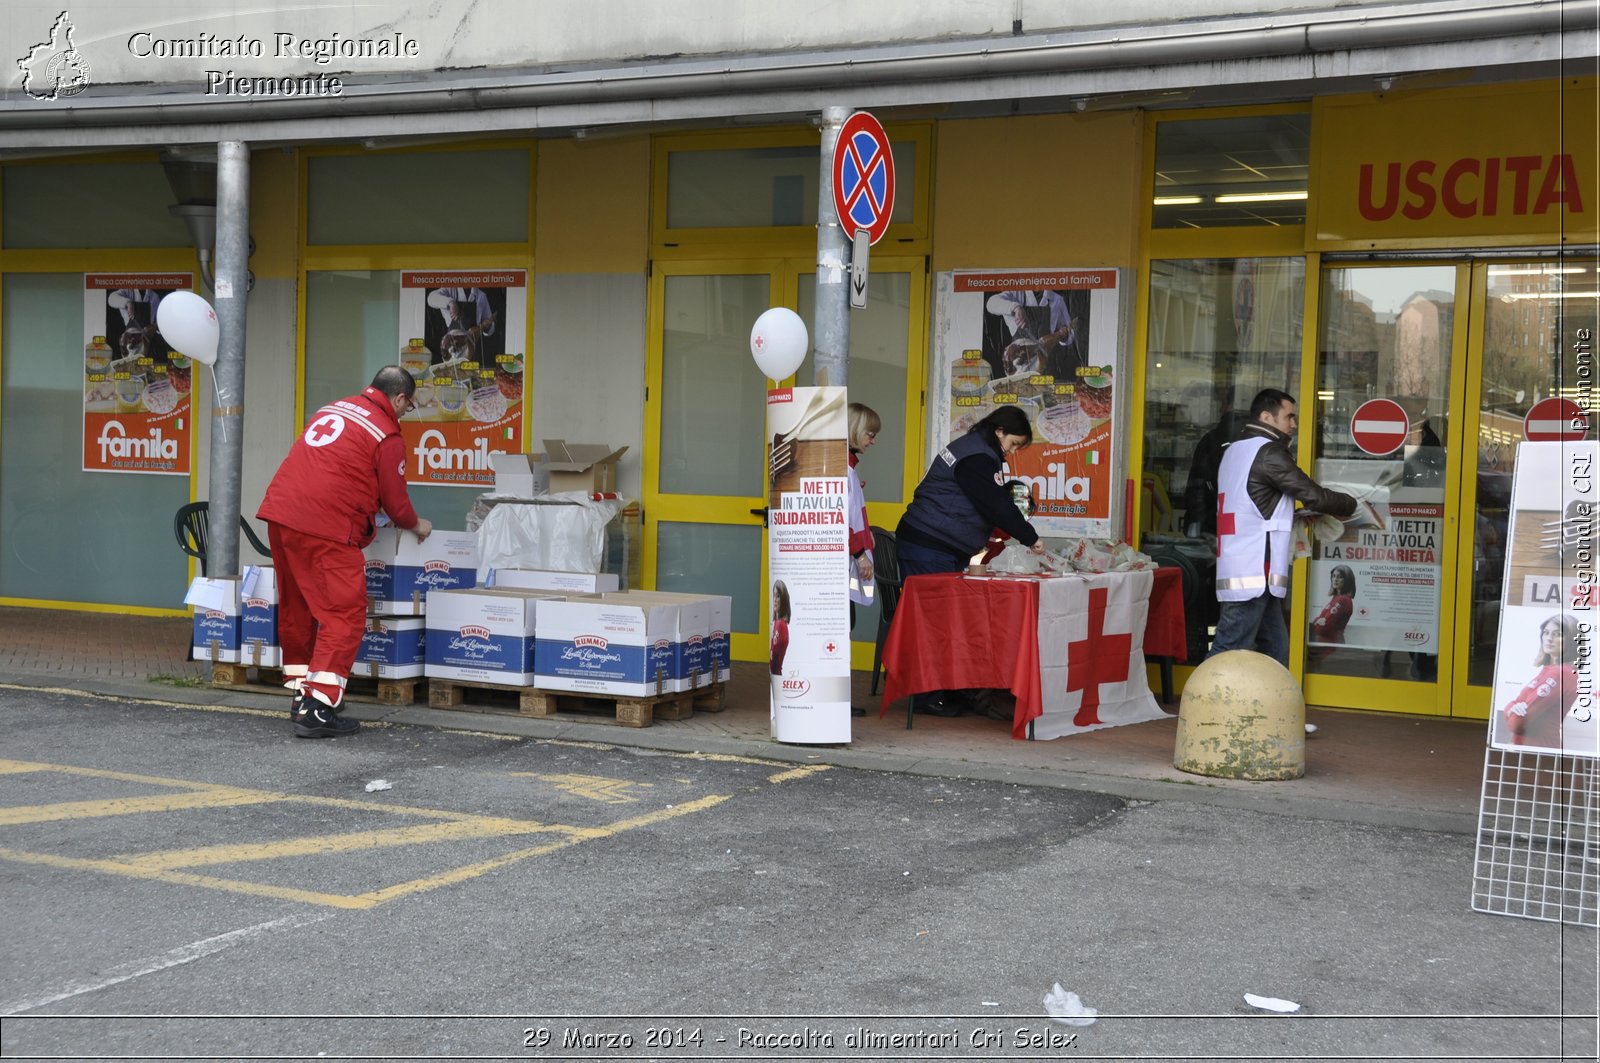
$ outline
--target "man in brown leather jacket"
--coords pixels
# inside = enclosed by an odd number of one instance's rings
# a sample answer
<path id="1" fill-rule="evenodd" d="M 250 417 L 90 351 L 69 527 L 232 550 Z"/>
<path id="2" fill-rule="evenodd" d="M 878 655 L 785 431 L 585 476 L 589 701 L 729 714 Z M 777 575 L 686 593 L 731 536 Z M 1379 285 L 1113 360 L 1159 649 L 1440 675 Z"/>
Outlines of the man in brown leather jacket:
<path id="1" fill-rule="evenodd" d="M 1257 395 L 1250 406 L 1250 420 L 1227 448 L 1218 471 L 1218 559 L 1216 588 L 1221 611 L 1209 657 L 1232 649 L 1253 649 L 1288 664 L 1288 635 L 1281 606 L 1289 585 L 1289 567 L 1292 560 L 1291 535 L 1295 499 L 1313 510 L 1341 517 L 1354 513 L 1358 501 L 1350 495 L 1323 488 L 1298 468 L 1287 446 L 1298 426 L 1296 403 L 1288 393 L 1267 388 Z"/>

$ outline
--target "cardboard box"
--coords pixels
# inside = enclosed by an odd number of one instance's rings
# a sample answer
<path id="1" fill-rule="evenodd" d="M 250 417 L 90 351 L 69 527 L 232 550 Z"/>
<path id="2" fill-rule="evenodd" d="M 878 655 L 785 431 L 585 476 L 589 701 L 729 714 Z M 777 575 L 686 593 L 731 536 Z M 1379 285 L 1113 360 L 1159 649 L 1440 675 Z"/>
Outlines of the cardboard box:
<path id="1" fill-rule="evenodd" d="M 568 443 L 563 440 L 543 440 L 550 492 L 577 491 L 588 493 L 611 493 L 617 490 L 617 463 L 628 448 L 624 447 L 614 450 L 607 444 Z"/>
<path id="2" fill-rule="evenodd" d="M 192 633 L 192 648 L 195 659 L 238 664 L 240 640 L 240 580 L 199 577 L 193 581 L 185 598 L 186 603 L 194 606 Z"/>
<path id="3" fill-rule="evenodd" d="M 616 592 L 620 590 L 620 577 L 615 573 L 568 572 L 548 570 L 504 568 L 485 570 L 485 586 L 500 589 L 520 589 L 543 590 L 582 594 Z"/>
<path id="4" fill-rule="evenodd" d="M 672 637 L 672 665 L 669 690 L 686 691 L 710 685 L 715 681 L 710 638 L 710 603 L 706 597 L 689 594 L 648 591 L 631 591 L 602 596 L 607 600 L 675 605 L 678 610 Z"/>
<path id="5" fill-rule="evenodd" d="M 380 528 L 372 542 L 365 550 L 369 612 L 385 615 L 424 615 L 426 608 L 426 597 L 431 591 L 472 587 L 476 583 L 478 558 L 476 533 L 434 530 L 422 543 L 411 532 L 392 527 Z"/>
<path id="6" fill-rule="evenodd" d="M 644 592 L 666 601 L 704 602 L 708 611 L 708 625 L 709 629 L 705 669 L 710 675 L 702 684 L 731 681 L 731 623 L 732 597 L 727 595 L 661 591 Z"/>
<path id="7" fill-rule="evenodd" d="M 247 566 L 241 580 L 240 641 L 238 663 L 274 668 L 282 666 L 282 652 L 278 637 L 278 593 L 275 570 L 270 566 Z"/>
<path id="8" fill-rule="evenodd" d="M 353 674 L 382 679 L 404 679 L 424 676 L 425 667 L 425 619 L 418 617 L 370 616 L 360 646 Z"/>
<path id="9" fill-rule="evenodd" d="M 535 632 L 540 612 L 561 600 L 548 592 L 478 588 L 436 591 L 430 596 L 426 618 L 424 674 L 428 677 L 518 687 L 534 685 Z"/>
<path id="10" fill-rule="evenodd" d="M 547 493 L 550 488 L 550 478 L 543 454 L 523 454 L 492 453 L 490 456 L 495 474 L 494 494 L 520 498 L 530 498 Z"/>
<path id="11" fill-rule="evenodd" d="M 663 691 L 676 690 L 673 644 L 678 624 L 678 604 L 619 599 L 621 595 L 594 599 L 551 600 L 540 606 L 534 664 L 536 686 L 544 689 L 643 697 L 657 694 L 657 672 L 663 676 Z"/>

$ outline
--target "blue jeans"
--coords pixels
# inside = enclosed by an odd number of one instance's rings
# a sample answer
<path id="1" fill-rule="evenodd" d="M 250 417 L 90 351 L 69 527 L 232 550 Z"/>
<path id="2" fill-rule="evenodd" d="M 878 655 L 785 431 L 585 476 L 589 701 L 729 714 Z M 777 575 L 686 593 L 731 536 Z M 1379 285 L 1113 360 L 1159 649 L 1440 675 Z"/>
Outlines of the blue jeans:
<path id="1" fill-rule="evenodd" d="M 1256 598 L 1241 602 L 1221 602 L 1214 640 L 1206 659 L 1229 650 L 1253 650 L 1271 657 L 1288 667 L 1288 634 L 1282 611 L 1282 600 L 1265 591 Z"/>
<path id="2" fill-rule="evenodd" d="M 945 550 L 933 548 L 900 539 L 897 545 L 898 564 L 901 576 L 960 572 L 966 569 L 967 561 Z"/>

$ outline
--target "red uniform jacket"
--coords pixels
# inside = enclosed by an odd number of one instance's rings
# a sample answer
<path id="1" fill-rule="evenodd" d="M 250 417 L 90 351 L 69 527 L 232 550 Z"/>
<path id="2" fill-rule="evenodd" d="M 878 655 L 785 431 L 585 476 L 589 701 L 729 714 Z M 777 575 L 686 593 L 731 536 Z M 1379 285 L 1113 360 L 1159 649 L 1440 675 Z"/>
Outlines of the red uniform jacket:
<path id="1" fill-rule="evenodd" d="M 360 547 L 367 545 L 374 536 L 373 517 L 380 507 L 397 527 L 410 529 L 419 521 L 410 503 L 404 477 L 405 445 L 388 398 L 370 386 L 360 394 L 336 401 L 319 409 L 270 482 L 256 517 L 306 534 Z"/>
<path id="2" fill-rule="evenodd" d="M 1574 666 L 1567 664 L 1550 664 L 1543 667 L 1504 710 L 1507 723 L 1513 735 L 1513 744 L 1537 746 L 1558 749 L 1562 748 L 1562 720 L 1582 689 Z"/>

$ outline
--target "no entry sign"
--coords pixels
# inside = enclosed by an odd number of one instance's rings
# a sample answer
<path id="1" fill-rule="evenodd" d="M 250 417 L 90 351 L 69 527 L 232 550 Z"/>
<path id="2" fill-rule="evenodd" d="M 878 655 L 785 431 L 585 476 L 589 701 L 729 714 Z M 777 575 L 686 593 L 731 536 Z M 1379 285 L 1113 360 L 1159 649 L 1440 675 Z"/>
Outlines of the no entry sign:
<path id="1" fill-rule="evenodd" d="M 1583 440 L 1588 434 L 1590 426 L 1589 418 L 1576 402 L 1566 398 L 1549 397 L 1534 404 L 1525 417 L 1524 426 L 1525 440 L 1537 442 L 1569 442 Z"/>
<path id="2" fill-rule="evenodd" d="M 842 126 L 834 154 L 832 170 L 833 195 L 836 212 L 848 239 L 859 229 L 867 232 L 870 243 L 875 244 L 886 232 L 892 215 L 895 188 L 893 159 L 888 139 L 880 123 L 869 112 L 855 112 L 848 117 Z"/>
<path id="3" fill-rule="evenodd" d="M 1398 402 L 1387 399 L 1372 399 L 1362 404 L 1351 418 L 1351 438 L 1363 452 L 1375 456 L 1385 456 L 1392 453 L 1405 442 L 1410 428 L 1408 415 Z"/>

